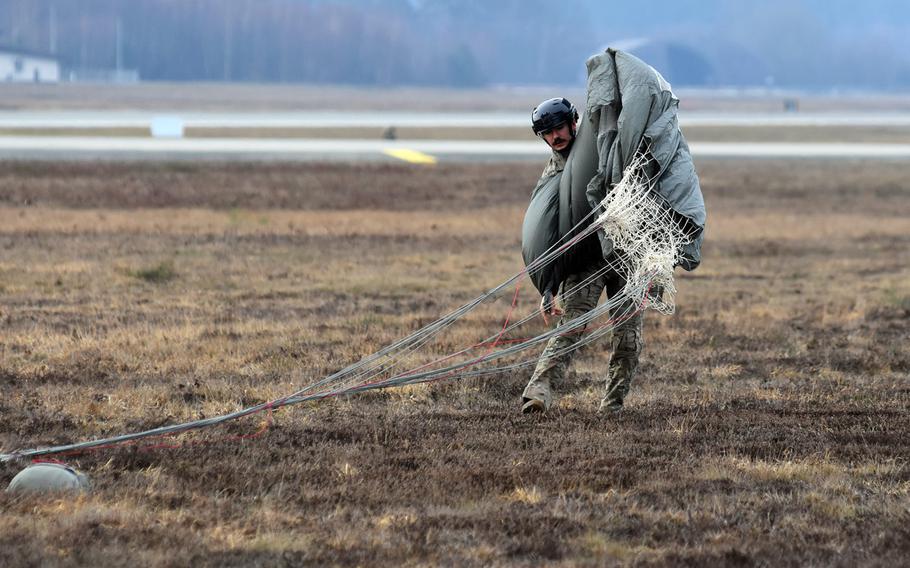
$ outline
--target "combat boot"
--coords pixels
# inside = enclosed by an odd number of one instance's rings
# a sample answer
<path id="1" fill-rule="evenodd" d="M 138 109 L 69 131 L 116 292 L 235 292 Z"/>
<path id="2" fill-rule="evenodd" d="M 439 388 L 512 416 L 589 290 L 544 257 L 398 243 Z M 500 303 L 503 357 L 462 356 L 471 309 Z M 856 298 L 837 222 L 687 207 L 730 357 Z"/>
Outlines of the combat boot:
<path id="1" fill-rule="evenodd" d="M 613 351 L 611 358 L 606 393 L 600 405 L 600 411 L 611 412 L 619 411 L 623 408 L 624 400 L 630 389 L 639 361 L 639 356 L 643 346 L 641 338 L 641 315 L 637 314 L 627 322 L 619 329 L 615 330 L 612 343 Z"/>
<path id="2" fill-rule="evenodd" d="M 600 410 L 603 412 L 616 412 L 623 408 L 624 400 L 630 388 L 636 365 L 634 367 L 630 359 L 621 359 L 611 363 L 609 373 L 609 378 L 605 395 L 600 404 Z"/>
<path id="3" fill-rule="evenodd" d="M 552 399 L 550 383 L 549 377 L 545 376 L 532 378 L 524 390 L 522 397 L 522 413 L 530 413 L 543 412 L 549 409 Z"/>

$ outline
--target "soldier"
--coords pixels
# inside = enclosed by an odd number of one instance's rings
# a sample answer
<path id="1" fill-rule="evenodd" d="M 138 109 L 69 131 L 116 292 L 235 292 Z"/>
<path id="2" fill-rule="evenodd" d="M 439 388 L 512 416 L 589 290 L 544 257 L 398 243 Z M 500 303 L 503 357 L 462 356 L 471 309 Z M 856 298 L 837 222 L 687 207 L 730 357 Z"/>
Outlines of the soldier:
<path id="1" fill-rule="evenodd" d="M 559 316 L 558 327 L 594 308 L 605 289 L 609 298 L 619 293 L 625 285 L 624 279 L 614 271 L 603 271 L 606 265 L 598 245 L 593 254 L 576 254 L 567 262 L 558 291 L 558 300 L 554 301 L 553 291 L 544 291 L 539 311 L 548 324 L 548 316 Z M 642 316 L 636 306 L 622 305 L 613 311 L 612 353 L 607 380 L 606 393 L 600 405 L 602 411 L 614 412 L 621 409 L 635 373 L 642 348 Z M 576 138 L 578 114 L 574 106 L 564 98 L 554 98 L 542 102 L 532 111 L 532 128 L 535 134 L 544 140 L 553 151 L 537 187 L 563 171 Z M 564 378 L 573 353 L 572 346 L 581 339 L 584 328 L 569 330 L 565 333 L 551 338 L 539 359 L 533 374 L 522 395 L 522 413 L 545 412 L 552 403 L 552 386 Z"/>

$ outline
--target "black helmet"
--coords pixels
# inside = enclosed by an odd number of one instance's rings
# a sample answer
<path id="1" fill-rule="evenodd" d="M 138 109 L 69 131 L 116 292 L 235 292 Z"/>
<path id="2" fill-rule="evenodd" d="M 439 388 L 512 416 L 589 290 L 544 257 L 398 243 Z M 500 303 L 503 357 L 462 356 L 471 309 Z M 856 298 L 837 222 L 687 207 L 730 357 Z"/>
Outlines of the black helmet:
<path id="1" fill-rule="evenodd" d="M 541 102 L 532 112 L 532 128 L 535 134 L 539 136 L 544 132 L 552 130 L 564 124 L 571 123 L 578 119 L 578 114 L 574 106 L 566 98 L 553 98 Z"/>

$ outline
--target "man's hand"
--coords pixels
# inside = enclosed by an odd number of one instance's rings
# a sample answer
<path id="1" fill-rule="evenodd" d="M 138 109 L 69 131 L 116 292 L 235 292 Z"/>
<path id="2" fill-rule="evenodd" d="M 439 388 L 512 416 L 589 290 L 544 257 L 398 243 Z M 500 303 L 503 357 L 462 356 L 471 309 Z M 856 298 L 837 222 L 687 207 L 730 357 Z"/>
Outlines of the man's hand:
<path id="1" fill-rule="evenodd" d="M 541 315 L 544 320 L 545 324 L 549 325 L 548 315 L 555 316 L 561 316 L 564 312 L 557 304 L 551 291 L 546 291 L 543 296 L 541 301 L 539 310 Z"/>

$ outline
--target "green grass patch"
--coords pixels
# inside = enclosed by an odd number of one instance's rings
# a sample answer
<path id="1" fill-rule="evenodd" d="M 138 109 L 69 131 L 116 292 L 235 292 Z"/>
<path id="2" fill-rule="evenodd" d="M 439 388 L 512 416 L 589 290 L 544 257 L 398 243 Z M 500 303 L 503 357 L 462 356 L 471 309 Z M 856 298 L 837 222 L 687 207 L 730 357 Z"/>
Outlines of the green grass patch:
<path id="1" fill-rule="evenodd" d="M 148 282 L 157 284 L 170 282 L 178 276 L 174 266 L 173 261 L 167 260 L 159 263 L 153 266 L 128 271 L 128 274 L 133 277 Z"/>

